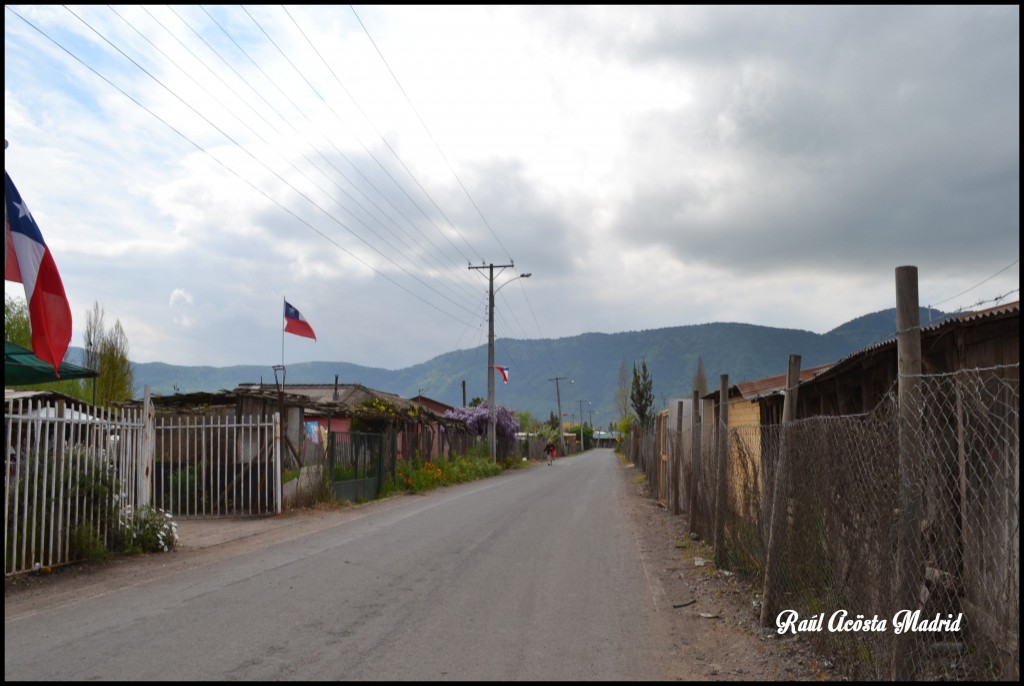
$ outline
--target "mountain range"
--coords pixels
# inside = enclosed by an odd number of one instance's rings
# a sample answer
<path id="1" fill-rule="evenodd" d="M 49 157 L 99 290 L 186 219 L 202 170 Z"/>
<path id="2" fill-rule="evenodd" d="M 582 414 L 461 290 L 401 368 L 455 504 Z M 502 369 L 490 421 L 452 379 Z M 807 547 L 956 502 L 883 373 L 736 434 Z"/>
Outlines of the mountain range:
<path id="1" fill-rule="evenodd" d="M 718 388 L 721 374 L 728 374 L 730 384 L 784 374 L 790 353 L 800 355 L 803 369 L 834 362 L 873 344 L 896 336 L 895 308 L 861 316 L 824 334 L 740 323 L 710 323 L 616 333 L 590 333 L 555 339 L 496 339 L 496 365 L 510 367 L 507 385 L 496 375 L 496 404 L 545 420 L 559 409 L 569 422 L 582 419 L 598 428 L 606 428 L 619 417 L 614 405 L 621 369 L 625 367 L 627 384 L 631 384 L 634 363 L 639 369 L 646 360 L 653 387 L 656 408 L 664 408 L 673 398 L 689 398 L 698 364 L 702 364 L 709 390 Z M 477 398 L 487 399 L 487 346 L 483 345 L 440 355 L 420 364 L 397 370 L 366 367 L 344 362 L 309 362 L 287 365 L 285 383 L 357 384 L 409 398 L 420 394 L 456 407 Z M 232 389 L 242 383 L 276 383 L 272 365 L 188 366 L 151 362 L 133 364 L 136 393 L 140 396 L 146 385 L 156 395 Z M 921 323 L 934 323 L 948 315 L 921 308 Z"/>

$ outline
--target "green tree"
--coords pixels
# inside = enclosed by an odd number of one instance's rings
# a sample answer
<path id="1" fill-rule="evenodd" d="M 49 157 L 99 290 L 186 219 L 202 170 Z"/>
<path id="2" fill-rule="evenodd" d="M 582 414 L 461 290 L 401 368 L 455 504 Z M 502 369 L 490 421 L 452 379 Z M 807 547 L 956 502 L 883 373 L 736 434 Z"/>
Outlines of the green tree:
<path id="1" fill-rule="evenodd" d="M 654 404 L 653 389 L 653 381 L 650 375 L 645 358 L 639 371 L 634 361 L 632 387 L 630 397 L 631 403 L 639 424 L 643 427 L 647 427 L 653 417 L 652 410 Z"/>
<path id="2" fill-rule="evenodd" d="M 630 386 L 625 358 L 620 361 L 618 380 L 618 384 L 615 396 L 615 406 L 620 418 L 625 418 L 630 416 Z"/>
<path id="3" fill-rule="evenodd" d="M 96 404 L 104 405 L 131 400 L 134 396 L 134 373 L 130 362 L 128 339 L 118 319 L 110 330 L 105 329 L 103 308 L 96 301 L 91 311 L 86 313 L 85 348 L 85 365 L 98 371 L 100 376 L 96 379 Z"/>
<path id="4" fill-rule="evenodd" d="M 535 419 L 529 411 L 522 411 L 514 413 L 519 423 L 521 431 L 529 433 L 536 433 L 541 429 L 543 425 L 539 420 Z"/>
<path id="5" fill-rule="evenodd" d="M 30 319 L 27 305 L 23 299 L 14 298 L 5 294 L 5 340 L 9 341 L 24 348 L 31 349 L 31 338 Z"/>
<path id="6" fill-rule="evenodd" d="M 27 304 L 24 299 L 12 297 L 5 294 L 5 340 L 27 349 L 32 349 L 30 316 Z M 35 390 L 41 390 L 57 392 L 86 401 L 90 399 L 91 395 L 88 391 L 90 386 L 87 380 L 75 379 L 66 379 L 23 387 Z"/>

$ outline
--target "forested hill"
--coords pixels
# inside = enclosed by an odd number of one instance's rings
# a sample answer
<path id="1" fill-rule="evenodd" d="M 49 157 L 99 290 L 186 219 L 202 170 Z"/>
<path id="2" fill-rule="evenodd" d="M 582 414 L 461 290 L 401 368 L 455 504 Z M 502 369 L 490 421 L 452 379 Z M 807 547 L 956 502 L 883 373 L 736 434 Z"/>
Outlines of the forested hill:
<path id="1" fill-rule="evenodd" d="M 496 403 L 546 419 L 555 409 L 560 395 L 562 412 L 578 418 L 581 408 L 585 420 L 603 428 L 619 414 L 614 409 L 621 365 L 625 364 L 629 381 L 632 377 L 632 366 L 646 360 L 652 378 L 657 407 L 663 407 L 670 399 L 690 397 L 694 374 L 701 359 L 710 390 L 718 387 L 721 374 L 728 374 L 731 384 L 785 373 L 789 354 L 800 354 L 803 368 L 834 362 L 858 350 L 895 336 L 895 308 L 862 316 L 824 334 L 738 323 L 712 323 L 609 334 L 591 333 L 558 339 L 496 340 L 496 364 L 511 367 L 509 384 L 496 383 Z M 443 354 L 423 363 L 398 370 L 365 367 L 344 362 L 317 362 L 290 364 L 287 368 L 287 383 L 349 383 L 356 383 L 409 398 L 421 394 L 455 406 L 463 405 L 463 381 L 467 400 L 487 397 L 486 346 Z M 134 363 L 137 395 L 147 384 L 155 395 L 231 389 L 244 382 L 274 383 L 272 364 L 222 367 L 184 366 L 155 363 Z M 921 308 L 922 324 L 942 320 L 943 313 Z"/>

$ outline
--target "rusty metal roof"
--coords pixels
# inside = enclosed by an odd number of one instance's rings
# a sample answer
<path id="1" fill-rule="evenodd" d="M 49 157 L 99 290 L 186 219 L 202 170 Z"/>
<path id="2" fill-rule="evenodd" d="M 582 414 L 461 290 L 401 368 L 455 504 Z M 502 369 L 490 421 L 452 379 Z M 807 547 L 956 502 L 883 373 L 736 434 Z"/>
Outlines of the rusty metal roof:
<path id="1" fill-rule="evenodd" d="M 753 381 L 737 383 L 734 387 L 744 399 L 752 401 L 765 396 L 785 391 L 787 374 L 782 374 Z M 831 363 L 806 369 L 802 369 L 799 377 L 801 382 L 808 380 L 832 367 Z"/>
<path id="2" fill-rule="evenodd" d="M 430 408 L 392 393 L 376 390 L 357 384 L 285 384 L 283 388 L 285 404 L 289 406 L 301 406 L 308 412 L 338 414 L 346 414 L 356 410 L 373 410 L 372 404 L 375 399 L 410 416 L 417 415 L 432 421 L 445 422 L 458 422 L 444 417 Z M 152 397 L 153 404 L 159 408 L 195 409 L 231 405 L 240 397 L 257 398 L 274 402 L 278 401 L 278 388 L 276 384 L 244 383 L 232 390 L 222 390 L 218 392 L 199 392 Z M 142 402 L 134 400 L 123 405 L 137 406 Z"/>

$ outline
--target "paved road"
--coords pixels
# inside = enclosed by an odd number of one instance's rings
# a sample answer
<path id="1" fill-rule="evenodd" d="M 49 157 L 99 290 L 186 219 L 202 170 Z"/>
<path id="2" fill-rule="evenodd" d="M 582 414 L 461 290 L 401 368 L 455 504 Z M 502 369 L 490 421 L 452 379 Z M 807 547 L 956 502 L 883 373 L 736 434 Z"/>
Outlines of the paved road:
<path id="1" fill-rule="evenodd" d="M 485 480 L 378 503 L 300 537 L 285 537 L 252 551 L 195 567 L 169 571 L 125 587 L 93 593 L 32 612 L 5 608 L 5 680 L 135 679 L 330 680 L 606 680 L 660 678 L 651 666 L 653 602 L 632 529 L 621 505 L 626 485 L 623 471 L 611 450 L 598 450 Z"/>

